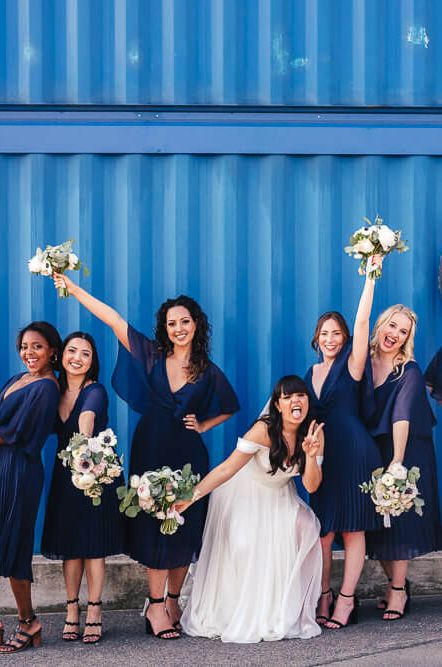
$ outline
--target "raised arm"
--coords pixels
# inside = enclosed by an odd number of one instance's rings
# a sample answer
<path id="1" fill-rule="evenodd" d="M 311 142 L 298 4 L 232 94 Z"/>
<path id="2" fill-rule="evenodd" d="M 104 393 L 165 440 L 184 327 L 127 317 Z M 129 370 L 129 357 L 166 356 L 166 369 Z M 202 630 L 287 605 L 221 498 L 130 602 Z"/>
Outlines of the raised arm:
<path id="1" fill-rule="evenodd" d="M 54 283 L 56 288 L 65 287 L 70 295 L 74 297 L 86 308 L 94 315 L 110 327 L 118 339 L 126 349 L 130 351 L 127 329 L 129 324 L 121 317 L 117 311 L 98 299 L 94 297 L 85 290 L 71 280 L 65 275 L 53 273 Z"/>
<path id="2" fill-rule="evenodd" d="M 374 294 L 375 280 L 369 277 L 369 273 L 378 266 L 381 266 L 382 258 L 378 255 L 369 258 L 366 269 L 366 274 L 364 286 L 360 299 L 356 315 L 354 326 L 352 350 L 348 362 L 348 366 L 350 374 L 355 380 L 361 380 L 364 373 L 368 350 L 369 330 L 369 324 Z"/>

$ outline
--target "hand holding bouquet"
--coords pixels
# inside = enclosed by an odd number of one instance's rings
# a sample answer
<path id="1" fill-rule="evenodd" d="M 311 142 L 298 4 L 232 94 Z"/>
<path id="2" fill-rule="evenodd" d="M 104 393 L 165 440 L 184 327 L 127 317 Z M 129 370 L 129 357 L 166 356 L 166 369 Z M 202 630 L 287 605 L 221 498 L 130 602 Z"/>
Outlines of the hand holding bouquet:
<path id="1" fill-rule="evenodd" d="M 366 216 L 362 219 L 368 224 L 355 231 L 351 236 L 349 241 L 350 245 L 345 247 L 343 251 L 357 259 L 361 259 L 359 270 L 360 275 L 364 275 L 367 269 L 369 277 L 376 279 L 382 276 L 382 270 L 380 266 L 370 265 L 367 268 L 367 263 L 370 257 L 377 255 L 383 257 L 395 250 L 402 253 L 408 250 L 408 248 L 401 238 L 401 232 L 391 230 L 388 226 L 383 224 L 383 219 L 377 215 L 373 224 Z"/>
<path id="2" fill-rule="evenodd" d="M 101 432 L 95 437 L 88 438 L 80 433 L 73 434 L 66 449 L 61 451 L 58 456 L 62 461 L 64 467 L 69 467 L 72 474 L 72 482 L 76 488 L 83 490 L 84 494 L 92 499 L 93 505 L 97 506 L 101 505 L 101 497 L 103 490 L 103 485 L 113 483 L 115 479 L 121 475 L 123 469 L 121 460 L 115 450 L 117 439 L 111 428 Z"/>
<path id="3" fill-rule="evenodd" d="M 35 254 L 28 262 L 29 272 L 45 276 L 51 276 L 55 273 L 62 274 L 67 270 L 80 270 L 81 263 L 77 255 L 72 252 L 73 241 L 69 240 L 61 244 L 54 246 L 47 245 L 44 251 L 39 246 Z M 70 295 L 65 287 L 59 287 L 58 290 L 59 297 L 64 298 Z"/>
<path id="4" fill-rule="evenodd" d="M 372 501 L 375 505 L 376 512 L 382 515 L 384 519 L 384 527 L 391 527 L 390 516 L 397 517 L 413 508 L 418 515 L 422 516 L 425 503 L 423 499 L 419 497 L 419 493 L 416 482 L 420 479 L 420 470 L 415 465 L 408 470 L 402 464 L 395 462 L 390 465 L 384 473 L 384 468 L 379 468 L 374 470 L 370 481 L 359 485 L 362 493 L 370 493 Z"/>
<path id="5" fill-rule="evenodd" d="M 186 464 L 183 469 L 173 471 L 170 467 L 164 466 L 160 469 L 145 472 L 141 476 L 132 475 L 129 481 L 129 488 L 122 486 L 117 489 L 118 498 L 121 500 L 120 511 L 130 518 L 136 517 L 140 511 L 144 511 L 148 514 L 162 521 L 160 528 L 160 532 L 165 535 L 170 535 L 175 533 L 184 520 L 176 510 L 174 505 L 177 501 L 188 500 L 192 498 L 194 488 L 200 479 L 200 475 L 193 473 L 190 464 Z"/>

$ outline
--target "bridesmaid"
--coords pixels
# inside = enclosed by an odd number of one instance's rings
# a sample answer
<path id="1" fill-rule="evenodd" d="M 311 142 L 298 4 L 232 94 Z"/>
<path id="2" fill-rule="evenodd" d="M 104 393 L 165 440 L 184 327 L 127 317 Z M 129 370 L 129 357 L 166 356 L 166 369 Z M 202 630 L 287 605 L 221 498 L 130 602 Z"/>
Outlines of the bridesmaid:
<path id="1" fill-rule="evenodd" d="M 88 607 L 83 642 L 89 644 L 98 642 L 101 638 L 101 603 L 105 574 L 105 557 L 124 552 L 122 524 L 114 485 L 104 485 L 101 506 L 92 506 L 92 501 L 72 484 L 70 471 L 62 465 L 62 461 L 57 457 L 55 463 L 45 522 L 42 544 L 42 554 L 48 558 L 62 560 L 67 598 L 67 616 L 62 638 L 67 641 L 80 640 L 79 623 L 79 591 L 84 571 L 86 571 L 88 594 Z M 61 368 L 59 379 L 61 396 L 56 424 L 58 439 L 58 452 L 65 449 L 73 433 L 82 433 L 88 437 L 95 436 L 107 426 L 108 397 L 104 386 L 98 382 L 99 361 L 94 339 L 89 334 L 80 331 L 69 334 L 63 343 Z"/>
<path id="2" fill-rule="evenodd" d="M 392 518 L 391 526 L 370 534 L 367 539 L 367 551 L 370 558 L 379 560 L 390 582 L 387 588 L 386 608 L 382 618 L 386 621 L 398 620 L 408 611 L 410 603 L 407 576 L 409 561 L 416 557 L 441 548 L 440 517 L 435 455 L 432 437 L 432 428 L 435 422 L 426 394 L 425 383 L 419 367 L 414 360 L 414 341 L 417 319 L 414 312 L 402 305 L 394 305 L 380 315 L 375 325 L 371 338 L 371 354 L 374 388 L 375 410 L 369 422 L 370 431 L 378 443 L 385 467 L 397 462 L 407 467 L 418 466 L 421 472 L 418 487 L 425 504 L 422 518 L 412 510 L 398 518 Z"/>
<path id="3" fill-rule="evenodd" d="M 58 332 L 50 323 L 40 321 L 31 323 L 21 330 L 17 338 L 17 348 L 27 371 L 9 379 L 0 392 L 0 576 L 9 578 L 18 611 L 18 625 L 8 641 L 0 646 L 0 653 L 13 653 L 41 644 L 41 625 L 34 612 L 31 598 L 32 564 L 34 529 L 43 483 L 44 473 L 40 454 L 45 441 L 53 428 L 59 399 L 58 383 L 53 371 L 57 369 L 61 342 Z M 3 625 L 0 623 L 0 635 L 3 640 Z"/>
<path id="4" fill-rule="evenodd" d="M 425 380 L 430 392 L 432 398 L 442 405 L 442 349 L 441 347 L 429 364 L 425 372 Z"/>
<path id="5" fill-rule="evenodd" d="M 222 372 L 208 357 L 209 325 L 205 314 L 194 300 L 186 296 L 168 300 L 158 309 L 155 341 L 150 340 L 131 326 L 113 309 L 89 294 L 66 277 L 55 275 L 55 287 L 65 286 L 78 301 L 111 328 L 120 342 L 119 357 L 112 382 L 117 392 L 129 405 L 142 414 L 134 434 L 131 451 L 130 474 L 138 474 L 167 465 L 177 469 L 189 462 L 195 472 L 204 476 L 209 469 L 208 452 L 200 435 L 227 420 L 239 407 L 235 393 Z M 203 501 L 190 509 L 184 525 L 172 537 L 160 534 L 159 521 L 142 512 L 134 519 L 128 520 L 128 553 L 134 559 L 147 567 L 150 606 L 146 610 L 146 632 L 163 639 L 179 639 L 180 633 L 178 597 L 190 563 L 197 559 L 200 551 L 207 504 Z M 163 598 L 167 587 L 167 599 Z"/>
<path id="6" fill-rule="evenodd" d="M 357 622 L 357 601 L 355 591 L 365 560 L 365 531 L 380 528 L 380 521 L 369 498 L 361 493 L 358 485 L 369 478 L 373 469 L 380 466 L 380 456 L 376 445 L 360 419 L 360 406 L 365 385 L 362 381 L 364 375 L 368 352 L 369 319 L 374 291 L 374 281 L 368 277 L 369 271 L 381 264 L 379 257 L 369 262 L 364 286 L 355 320 L 353 341 L 351 339 L 347 325 L 341 314 L 336 312 L 327 312 L 319 318 L 311 345 L 322 355 L 322 360 L 307 371 L 306 380 L 312 400 L 312 412 L 318 420 L 325 423 L 324 433 L 327 444 L 323 467 L 323 482 L 318 491 L 310 496 L 311 504 L 321 523 L 321 541 L 323 553 L 322 593 L 319 601 L 317 622 L 331 629 L 339 629 L 349 624 Z M 342 534 L 345 553 L 344 574 L 339 595 L 334 607 L 334 595 L 330 587 L 332 560 L 332 546 L 336 533 Z"/>

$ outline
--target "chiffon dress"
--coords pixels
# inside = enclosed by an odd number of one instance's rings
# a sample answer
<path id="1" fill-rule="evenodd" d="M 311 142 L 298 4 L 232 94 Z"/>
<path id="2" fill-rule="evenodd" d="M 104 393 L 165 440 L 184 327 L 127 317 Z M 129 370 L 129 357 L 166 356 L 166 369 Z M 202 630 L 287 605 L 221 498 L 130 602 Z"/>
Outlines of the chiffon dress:
<path id="1" fill-rule="evenodd" d="M 237 450 L 255 455 L 235 476 L 211 493 L 200 557 L 183 589 L 191 587 L 190 597 L 182 615 L 181 624 L 188 635 L 214 638 L 218 637 L 224 642 L 250 643 L 296 637 L 305 639 L 319 635 L 321 631 L 315 620 L 316 605 L 321 592 L 322 557 L 319 537 L 320 525 L 313 512 L 298 496 L 292 477 L 299 474 L 296 466 L 285 470 L 278 469 L 275 475 L 270 474 L 269 448 L 239 437 Z"/>
<path id="2" fill-rule="evenodd" d="M 69 468 L 63 466 L 61 459 L 56 456 L 52 481 L 47 507 L 41 550 L 46 558 L 62 560 L 100 558 L 124 552 L 123 519 L 119 511 L 119 503 L 116 493 L 116 487 L 122 484 L 122 478 L 117 478 L 111 485 L 103 485 L 103 492 L 100 506 L 94 506 L 91 499 L 73 485 Z M 57 414 L 56 429 L 58 437 L 57 453 L 66 448 L 72 435 L 79 432 L 79 419 L 82 413 L 89 411 L 95 414 L 93 436 L 106 429 L 107 423 L 108 396 L 104 386 L 97 382 L 85 386 L 79 394 L 69 417 L 64 421 Z"/>
<path id="3" fill-rule="evenodd" d="M 309 390 L 312 411 L 317 421 L 325 423 L 324 430 L 325 441 L 322 484 L 316 492 L 310 495 L 310 504 L 321 522 L 321 537 L 331 532 L 371 531 L 381 527 L 381 521 L 369 496 L 362 493 L 358 486 L 371 478 L 372 471 L 381 465 L 380 453 L 373 439 L 361 419 L 361 406 L 365 399 L 368 390 L 366 380 L 357 381 L 352 378 L 348 369 L 348 360 L 351 353 L 351 340 L 342 349 L 332 365 L 321 389 L 319 397 L 315 394 L 312 382 L 313 368 L 308 371 L 305 380 Z"/>
<path id="4" fill-rule="evenodd" d="M 442 347 L 432 359 L 425 372 L 425 381 L 429 387 L 432 398 L 439 402 L 442 402 Z"/>
<path id="5" fill-rule="evenodd" d="M 403 465 L 407 467 L 419 466 L 421 475 L 417 485 L 421 496 L 425 501 L 422 518 L 413 509 L 397 517 L 391 517 L 391 528 L 385 528 L 367 535 L 367 552 L 370 558 L 381 560 L 408 560 L 441 548 L 441 534 L 436 461 L 432 437 L 432 430 L 435 420 L 427 398 L 423 376 L 416 362 L 411 361 L 406 364 L 401 378 L 391 373 L 383 384 L 374 390 L 374 411 L 369 422 L 370 431 L 376 439 L 383 459 L 382 463 L 384 467 L 389 465 L 393 458 L 393 440 L 392 429 L 395 422 L 404 420 L 409 422 L 409 435 L 404 456 Z"/>
<path id="6" fill-rule="evenodd" d="M 25 373 L 12 377 L 0 391 L 0 439 L 4 442 L 0 443 L 0 576 L 32 581 L 32 561 L 35 523 L 44 479 L 44 473 L 41 458 L 41 450 L 53 427 L 59 401 L 59 393 L 57 385 L 53 380 L 46 378 L 34 381 L 4 396 L 7 389 Z"/>
<path id="7" fill-rule="evenodd" d="M 224 414 L 231 414 L 240 409 L 235 393 L 221 370 L 212 361 L 195 382 L 188 382 L 175 393 L 171 390 L 166 371 L 166 356 L 155 343 L 129 325 L 128 330 L 130 353 L 120 344 L 117 363 L 112 382 L 117 393 L 134 409 L 142 414 L 133 435 L 130 463 L 130 474 L 139 474 L 166 466 L 179 470 L 189 462 L 194 473 L 199 473 L 203 477 L 208 471 L 209 466 L 208 451 L 199 433 L 185 428 L 183 417 L 187 414 L 195 414 L 200 422 Z M 207 503 L 203 501 L 192 506 L 185 516 L 185 522 L 174 535 L 161 535 L 159 520 L 141 511 L 135 519 L 127 519 L 127 540 L 126 551 L 133 559 L 146 566 L 157 569 L 171 569 L 186 566 L 196 559 L 199 553 L 207 507 Z"/>

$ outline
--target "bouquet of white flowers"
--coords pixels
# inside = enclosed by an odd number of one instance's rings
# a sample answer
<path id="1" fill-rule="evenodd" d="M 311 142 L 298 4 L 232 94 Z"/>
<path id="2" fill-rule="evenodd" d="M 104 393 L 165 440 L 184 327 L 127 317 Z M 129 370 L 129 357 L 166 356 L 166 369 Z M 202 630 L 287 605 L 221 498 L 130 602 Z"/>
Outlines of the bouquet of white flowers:
<path id="1" fill-rule="evenodd" d="M 377 215 L 373 224 L 366 216 L 362 219 L 368 224 L 355 231 L 352 235 L 349 240 L 350 245 L 345 247 L 343 251 L 357 259 L 361 259 L 359 270 L 360 275 L 364 275 L 367 267 L 367 261 L 370 256 L 377 255 L 384 256 L 395 250 L 402 253 L 409 249 L 401 239 L 401 232 L 391 230 L 388 226 L 383 224 L 383 219 Z M 379 266 L 370 272 L 370 277 L 377 279 L 382 275 L 382 271 Z"/>
<path id="2" fill-rule="evenodd" d="M 372 501 L 375 505 L 376 512 L 382 515 L 384 519 L 384 527 L 391 527 L 390 516 L 397 517 L 413 508 L 418 515 L 422 516 L 425 503 L 423 499 L 419 497 L 419 493 L 416 482 L 420 479 L 420 470 L 415 465 L 408 470 L 401 463 L 392 463 L 385 472 L 383 468 L 375 469 L 372 473 L 371 480 L 360 485 L 362 493 L 370 493 Z"/>
<path id="3" fill-rule="evenodd" d="M 66 449 L 61 451 L 58 455 L 64 467 L 69 467 L 72 474 L 72 482 L 76 488 L 83 490 L 84 494 L 92 499 L 93 505 L 97 506 L 101 505 L 101 496 L 103 492 L 103 485 L 112 483 L 122 474 L 122 456 L 120 459 L 115 450 L 117 439 L 112 429 L 108 428 L 94 437 L 89 438 L 80 433 L 75 433 L 70 439 Z"/>
<path id="4" fill-rule="evenodd" d="M 160 469 L 144 472 L 141 476 L 131 475 L 129 482 L 129 488 L 122 486 L 117 489 L 118 498 L 121 500 L 120 511 L 130 518 L 136 517 L 140 511 L 144 511 L 148 514 L 162 521 L 160 528 L 160 532 L 165 535 L 170 535 L 175 533 L 180 525 L 184 524 L 184 518 L 175 510 L 174 505 L 177 501 L 188 500 L 192 498 L 194 488 L 200 479 L 200 475 L 192 473 L 191 464 L 186 464 L 182 470 L 172 470 L 169 466 L 164 466 Z"/>
<path id="5" fill-rule="evenodd" d="M 45 276 L 52 276 L 54 271 L 58 273 L 62 274 L 67 270 L 79 270 L 81 267 L 81 263 L 77 255 L 72 252 L 73 240 L 69 240 L 61 244 L 54 246 L 49 245 L 43 250 L 38 246 L 35 254 L 28 262 L 29 272 Z M 68 292 L 66 288 L 59 288 L 58 293 L 59 297 L 64 298 L 69 296 Z M 83 272 L 88 273 L 85 267 Z"/>

